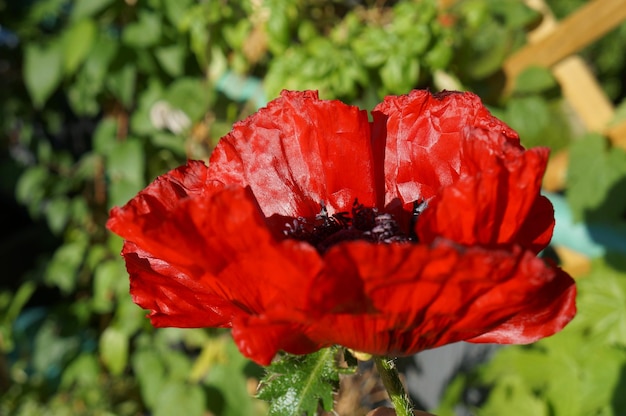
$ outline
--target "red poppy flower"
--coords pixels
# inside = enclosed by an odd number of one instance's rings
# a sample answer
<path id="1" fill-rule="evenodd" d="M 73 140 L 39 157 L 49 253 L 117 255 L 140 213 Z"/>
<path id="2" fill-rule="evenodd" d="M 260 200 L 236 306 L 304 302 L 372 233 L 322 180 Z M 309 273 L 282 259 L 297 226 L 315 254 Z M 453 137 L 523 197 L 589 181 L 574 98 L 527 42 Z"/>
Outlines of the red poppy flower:
<path id="1" fill-rule="evenodd" d="M 199 327 L 230 327 L 240 351 L 260 364 L 268 364 L 279 350 L 301 355 L 334 344 L 377 355 L 405 355 L 456 341 L 508 343 L 529 343 L 559 331 L 575 316 L 575 285 L 564 271 L 535 257 L 549 243 L 555 218 L 550 204 L 539 192 L 548 154 L 545 148 L 523 150 L 516 133 L 489 113 L 475 95 L 469 93 L 413 91 L 409 95 L 389 97 L 374 109 L 371 123 L 366 112 L 340 102 L 319 100 L 316 92 L 285 92 L 258 113 L 239 123 L 218 144 L 207 166 L 197 160 L 161 176 L 122 208 L 114 208 L 107 226 L 126 240 L 122 252 L 130 275 L 132 300 L 149 311 L 154 326 Z"/>

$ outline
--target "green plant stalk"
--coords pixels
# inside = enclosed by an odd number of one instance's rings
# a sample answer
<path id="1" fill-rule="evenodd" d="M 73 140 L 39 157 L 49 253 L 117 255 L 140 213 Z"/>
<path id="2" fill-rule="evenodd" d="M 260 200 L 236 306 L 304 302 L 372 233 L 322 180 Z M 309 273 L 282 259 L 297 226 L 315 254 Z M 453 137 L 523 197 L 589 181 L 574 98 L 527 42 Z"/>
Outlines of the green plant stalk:
<path id="1" fill-rule="evenodd" d="M 375 356 L 374 361 L 381 378 L 396 412 L 396 416 L 413 416 L 413 406 L 401 382 L 394 360 L 385 357 Z"/>

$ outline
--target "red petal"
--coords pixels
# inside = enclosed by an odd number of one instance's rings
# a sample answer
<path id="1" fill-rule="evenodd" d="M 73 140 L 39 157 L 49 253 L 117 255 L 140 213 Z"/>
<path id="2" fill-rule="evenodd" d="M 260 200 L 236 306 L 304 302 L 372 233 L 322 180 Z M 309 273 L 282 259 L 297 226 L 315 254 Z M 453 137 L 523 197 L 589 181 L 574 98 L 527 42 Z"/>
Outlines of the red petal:
<path id="1" fill-rule="evenodd" d="M 571 279 L 566 273 L 559 269 L 555 269 L 554 274 L 559 276 L 550 282 L 545 289 L 534 298 L 529 298 L 526 307 L 491 331 L 477 337 L 469 339 L 466 341 L 477 343 L 522 344 L 528 344 L 558 332 L 566 326 L 576 314 L 575 300 L 576 296 L 576 287 L 570 283 Z M 544 270 L 530 270 L 526 272 L 532 277 L 532 273 L 540 273 Z M 532 268 L 535 264 L 527 264 Z"/>
<path id="2" fill-rule="evenodd" d="M 463 153 L 465 157 L 462 174 L 458 181 L 443 188 L 438 196 L 433 199 L 418 221 L 417 228 L 420 241 L 431 242 L 440 236 L 465 245 L 477 244 L 490 246 L 504 244 L 521 244 L 537 252 L 544 248 L 551 236 L 554 220 L 553 212 L 549 203 L 540 194 L 541 181 L 548 157 L 548 150 L 544 148 L 537 148 L 526 151 L 505 145 L 497 151 L 490 150 L 492 143 L 475 140 L 462 143 Z"/>
<path id="3" fill-rule="evenodd" d="M 320 212 L 320 202 L 326 203 L 330 213 L 349 210 L 355 198 L 364 204 L 372 206 L 375 202 L 371 146 L 368 118 L 366 112 L 337 101 L 320 101 L 316 92 L 290 92 L 284 91 L 281 96 L 247 119 L 235 124 L 232 132 L 222 138 L 212 154 L 209 166 L 211 180 L 215 181 L 217 186 L 227 185 L 250 186 L 266 218 L 276 214 L 290 217 L 313 216 Z"/>
<path id="4" fill-rule="evenodd" d="M 384 176 L 385 186 L 385 206 L 398 197 L 404 204 L 421 199 L 427 199 L 435 195 L 441 187 L 449 185 L 457 180 L 462 170 L 462 156 L 460 150 L 463 141 L 477 136 L 493 138 L 499 137 L 513 144 L 520 144 L 517 134 L 503 123 L 492 116 L 485 108 L 478 97 L 470 93 L 446 92 L 434 95 L 425 90 L 414 90 L 409 95 L 388 97 L 374 109 L 373 137 L 375 150 L 384 155 L 384 160 L 378 160 L 378 173 Z"/>
<path id="5" fill-rule="evenodd" d="M 129 241 L 123 253 L 126 258 L 131 279 L 132 294 L 140 305 L 151 310 L 156 324 L 187 327 L 225 325 L 235 316 L 234 309 L 246 314 L 259 313 L 279 306 L 292 310 L 299 310 L 305 302 L 306 295 L 300 288 L 314 278 L 322 267 L 322 263 L 316 251 L 307 244 L 290 240 L 276 242 L 271 235 L 251 195 L 244 188 L 226 189 L 199 197 L 191 189 L 181 188 L 180 195 L 188 195 L 174 203 L 161 201 L 160 195 L 171 198 L 169 191 L 175 184 L 179 171 L 174 171 L 162 177 L 122 208 L 113 211 L 109 226 Z M 178 313 L 183 306 L 174 304 L 185 296 L 187 313 Z M 218 299 L 222 299 L 213 310 L 211 304 Z M 171 293 L 174 288 L 181 294 L 177 297 Z M 197 311 L 206 311 L 205 316 L 199 316 Z M 231 307 L 223 306 L 230 301 Z"/>
<path id="6" fill-rule="evenodd" d="M 343 244 L 330 250 L 336 257 L 349 257 L 354 264 L 365 289 L 378 313 L 359 313 L 325 314 L 315 320 L 308 333 L 310 338 L 320 344 L 336 343 L 364 352 L 387 355 L 407 355 L 429 348 L 476 337 L 495 330 L 508 322 L 506 342 L 515 342 L 514 328 L 519 335 L 519 342 L 548 336 L 562 328 L 573 317 L 575 289 L 572 279 L 565 274 L 545 264 L 531 253 L 517 248 L 513 252 L 484 250 L 479 248 L 463 249 L 444 244 L 433 247 L 405 245 L 378 245 L 356 242 Z M 316 281 L 316 287 L 328 291 L 324 285 L 337 286 L 336 280 Z M 531 323 L 517 317 L 538 316 Z"/>
<path id="7" fill-rule="evenodd" d="M 279 320 L 275 320 L 262 317 L 250 316 L 249 318 L 236 321 L 232 331 L 233 338 L 242 354 L 261 365 L 269 365 L 277 352 L 282 351 L 288 352 L 294 354 L 306 354 L 314 352 L 328 345 L 322 345 L 314 343 L 304 335 L 306 328 L 301 325 L 287 322 L 283 323 Z"/>
<path id="8" fill-rule="evenodd" d="M 232 320 L 236 317 L 246 313 L 230 301 L 196 285 L 192 276 L 186 275 L 173 266 L 153 257 L 130 242 L 126 242 L 122 253 L 125 257 L 128 272 L 131 277 L 131 284 L 130 291 L 134 302 L 143 308 L 151 311 L 149 316 L 153 325 L 157 327 L 223 327 L 230 326 Z"/>

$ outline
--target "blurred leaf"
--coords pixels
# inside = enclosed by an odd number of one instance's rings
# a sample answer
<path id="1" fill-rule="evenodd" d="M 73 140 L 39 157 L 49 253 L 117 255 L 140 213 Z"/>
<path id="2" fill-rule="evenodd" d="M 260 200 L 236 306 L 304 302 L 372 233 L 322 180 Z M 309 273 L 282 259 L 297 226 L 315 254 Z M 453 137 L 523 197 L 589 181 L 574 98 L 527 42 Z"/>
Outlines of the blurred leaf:
<path id="1" fill-rule="evenodd" d="M 205 384 L 218 390 L 223 400 L 221 409 L 210 408 L 215 412 L 225 416 L 251 415 L 256 413 L 267 414 L 267 412 L 255 412 L 255 408 L 262 402 L 252 397 L 248 390 L 248 377 L 245 370 L 255 365 L 241 355 L 231 337 L 221 337 L 210 339 L 206 342 L 202 353 L 194 365 L 195 376 L 200 377 L 206 374 Z"/>
<path id="2" fill-rule="evenodd" d="M 434 70 L 448 68 L 449 64 L 453 57 L 454 51 L 452 45 L 452 41 L 449 39 L 442 39 L 433 45 L 427 52 L 424 59 L 430 68 Z"/>
<path id="3" fill-rule="evenodd" d="M 223 336 L 219 338 L 212 338 L 205 342 L 199 355 L 195 360 L 189 377 L 192 382 L 200 382 L 216 364 L 228 362 L 228 358 L 226 350 L 226 340 Z M 217 376 L 216 380 L 219 384 L 222 381 Z"/>
<path id="4" fill-rule="evenodd" d="M 56 286 L 64 293 L 70 293 L 75 289 L 78 277 L 78 271 L 84 258 L 86 250 L 87 242 L 85 238 L 81 237 L 70 242 L 66 243 L 56 250 L 50 262 L 46 271 L 45 278 L 46 283 Z"/>
<path id="5" fill-rule="evenodd" d="M 146 88 L 142 90 L 138 97 L 138 106 L 133 112 L 131 118 L 131 129 L 138 134 L 150 136 L 158 132 L 158 130 L 151 121 L 150 113 L 155 103 L 163 98 L 164 90 L 163 86 L 159 80 L 151 77 Z"/>
<path id="6" fill-rule="evenodd" d="M 210 101 L 207 84 L 200 79 L 188 77 L 184 77 L 176 80 L 168 88 L 163 97 L 173 108 L 183 110 L 192 121 L 200 120 L 207 112 Z"/>
<path id="7" fill-rule="evenodd" d="M 97 29 L 95 23 L 89 19 L 84 19 L 77 22 L 70 26 L 63 34 L 62 43 L 63 41 L 63 53 L 64 57 L 63 66 L 66 75 L 72 75 L 87 56 L 95 39 Z"/>
<path id="8" fill-rule="evenodd" d="M 155 408 L 160 394 L 167 379 L 165 375 L 165 370 L 164 365 L 160 358 L 158 353 L 149 349 L 143 349 L 134 353 L 132 357 L 132 365 L 140 386 L 142 398 L 149 408 Z"/>
<path id="9" fill-rule="evenodd" d="M 24 171 L 18 180 L 16 187 L 16 198 L 18 202 L 28 206 L 31 216 L 35 216 L 39 211 L 39 205 L 45 196 L 46 188 L 46 184 L 49 178 L 48 170 L 45 167 L 37 165 L 29 168 Z"/>
<path id="10" fill-rule="evenodd" d="M 76 75 L 75 82 L 68 87 L 67 93 L 71 106 L 75 113 L 81 115 L 83 114 L 92 116 L 101 111 L 103 90 L 109 74 L 111 65 L 119 48 L 118 41 L 107 33 L 98 33 L 93 42 L 92 45 Z"/>
<path id="11" fill-rule="evenodd" d="M 590 222 L 596 220 L 606 222 L 620 218 L 626 209 L 626 159 L 626 152 L 618 147 L 608 148 L 605 137 L 595 134 L 590 134 L 570 146 L 566 196 L 575 219 Z"/>
<path id="12" fill-rule="evenodd" d="M 163 148 L 172 151 L 175 155 L 180 157 L 184 157 L 186 153 L 185 144 L 185 140 L 180 136 L 172 134 L 166 133 L 161 133 L 151 136 L 151 142 L 158 148 Z"/>
<path id="13" fill-rule="evenodd" d="M 186 51 L 182 45 L 177 44 L 173 45 L 165 46 L 155 49 L 155 55 L 159 63 L 167 74 L 173 77 L 178 77 L 183 75 L 184 67 L 184 62 L 186 55 Z"/>
<path id="14" fill-rule="evenodd" d="M 515 82 L 515 92 L 520 93 L 539 93 L 555 87 L 557 83 L 550 70 L 546 68 L 533 66 L 526 69 L 518 76 Z"/>
<path id="15" fill-rule="evenodd" d="M 122 275 L 118 275 L 116 286 L 118 301 L 116 306 L 113 324 L 121 331 L 130 336 L 135 335 L 138 330 L 145 327 L 149 321 L 147 320 L 145 311 L 135 304 L 128 292 L 129 290 L 129 285 L 128 276 L 125 271 Z M 120 260 L 119 264 L 123 264 Z"/>
<path id="16" fill-rule="evenodd" d="M 113 0 L 81 0 L 73 2 L 72 7 L 71 17 L 73 21 L 76 21 L 84 18 L 91 17 L 99 12 L 115 1 Z"/>
<path id="17" fill-rule="evenodd" d="M 60 386 L 67 389 L 73 386 L 78 386 L 93 385 L 97 384 L 100 374 L 100 368 L 97 357 L 90 353 L 82 353 L 69 364 L 63 372 L 61 379 Z"/>
<path id="18" fill-rule="evenodd" d="M 261 388 L 258 397 L 270 403 L 269 415 L 274 416 L 293 416 L 305 414 L 311 416 L 315 415 L 320 404 L 327 412 L 333 408 L 333 397 L 335 390 L 338 386 L 339 374 L 336 360 L 337 348 L 331 347 L 303 356 L 283 355 L 280 360 L 274 362 L 267 369 L 267 374 L 261 382 Z"/>
<path id="19" fill-rule="evenodd" d="M 626 261 L 615 258 L 616 263 L 612 266 L 602 259 L 594 261 L 591 274 L 578 282 L 579 291 L 580 293 L 577 302 L 579 311 L 573 326 L 579 328 L 591 337 L 601 340 L 610 345 L 615 345 L 626 349 Z"/>
<path id="20" fill-rule="evenodd" d="M 0 328 L 0 351 L 5 354 L 12 351 L 15 346 L 12 333 L 13 331 L 14 322 L 17 318 L 25 305 L 30 299 L 37 287 L 35 283 L 31 281 L 26 281 L 13 293 L 6 300 L 3 296 L 9 292 L 2 292 L 2 302 L 0 302 Z"/>
<path id="21" fill-rule="evenodd" d="M 390 56 L 389 58 L 380 70 L 380 74 L 383 84 L 390 93 L 400 94 L 410 90 L 417 82 L 419 76 L 420 66 L 416 59 L 408 59 L 402 56 Z"/>
<path id="22" fill-rule="evenodd" d="M 126 108 L 130 108 L 133 102 L 133 97 L 134 97 L 137 72 L 136 66 L 132 62 L 128 62 L 117 70 L 109 74 L 109 75 L 106 79 L 106 85 L 111 91 L 120 101 Z"/>
<path id="23" fill-rule="evenodd" d="M 526 96 L 528 97 L 512 98 L 509 102 L 503 120 L 519 133 L 520 136 L 531 140 L 541 135 L 542 131 L 547 128 L 551 121 L 549 108 L 546 101 L 542 97 L 536 96 Z"/>
<path id="24" fill-rule="evenodd" d="M 110 206 L 120 206 L 124 204 L 134 196 L 145 184 L 144 173 L 145 175 L 145 158 L 143 146 L 138 139 L 128 138 L 124 141 L 119 141 L 111 148 L 106 160 L 106 173 L 111 182 L 109 188 L 109 202 Z"/>
<path id="25" fill-rule="evenodd" d="M 500 416 L 505 414 L 509 414 L 519 416 L 548 416 L 551 414 L 547 406 L 541 399 L 537 398 L 525 383 L 518 377 L 512 376 L 501 380 L 496 384 L 491 392 L 487 401 L 481 408 L 477 415 L 482 416 Z"/>
<path id="26" fill-rule="evenodd" d="M 166 381 L 162 387 L 162 389 L 157 397 L 153 412 L 153 416 L 169 416 L 179 414 L 189 416 L 203 416 L 205 413 L 205 400 L 203 391 L 200 386 L 176 381 Z"/>
<path id="27" fill-rule="evenodd" d="M 97 153 L 104 156 L 107 155 L 115 148 L 118 141 L 117 136 L 118 122 L 112 118 L 105 118 L 98 124 L 92 136 L 93 150 Z"/>
<path id="28" fill-rule="evenodd" d="M 156 13 L 147 11 L 146 9 L 140 9 L 137 21 L 129 24 L 123 29 L 122 38 L 123 42 L 132 47 L 137 48 L 143 48 L 156 45 L 160 41 L 161 35 L 161 21 L 160 16 Z"/>
<path id="29" fill-rule="evenodd" d="M 165 9 L 165 15 L 170 22 L 176 27 L 179 27 L 181 21 L 190 7 L 193 3 L 193 0 L 163 0 L 163 4 Z"/>
<path id="30" fill-rule="evenodd" d="M 23 75 L 26 86 L 36 108 L 41 108 L 50 96 L 56 89 L 62 80 L 63 56 L 62 44 L 58 40 L 52 42 L 46 46 L 42 46 L 32 43 L 25 45 L 24 54 L 24 71 Z"/>
<path id="31" fill-rule="evenodd" d="M 69 361 L 77 352 L 80 346 L 79 333 L 73 332 L 65 336 L 60 334 L 60 329 L 61 325 L 56 320 L 50 319 L 45 319 L 37 331 L 34 341 L 32 364 L 35 371 L 46 378 L 52 380 L 57 379 Z"/>
<path id="32" fill-rule="evenodd" d="M 99 347 L 100 355 L 102 361 L 109 371 L 114 375 L 119 375 L 125 370 L 128 360 L 128 354 L 129 340 L 126 334 L 115 327 L 109 325 L 103 332 L 100 337 Z"/>
<path id="33" fill-rule="evenodd" d="M 94 311 L 98 313 L 102 313 L 111 312 L 115 304 L 114 301 L 118 293 L 120 293 L 120 285 L 126 290 L 128 286 L 126 278 L 127 274 L 123 262 L 116 260 L 107 260 L 98 265 L 95 270 L 94 275 L 93 297 L 92 304 Z"/>
<path id="34" fill-rule="evenodd" d="M 52 199 L 46 204 L 45 211 L 46 218 L 51 231 L 56 234 L 62 233 L 68 221 L 71 214 L 70 208 L 70 202 L 68 198 L 64 196 L 59 196 Z"/>

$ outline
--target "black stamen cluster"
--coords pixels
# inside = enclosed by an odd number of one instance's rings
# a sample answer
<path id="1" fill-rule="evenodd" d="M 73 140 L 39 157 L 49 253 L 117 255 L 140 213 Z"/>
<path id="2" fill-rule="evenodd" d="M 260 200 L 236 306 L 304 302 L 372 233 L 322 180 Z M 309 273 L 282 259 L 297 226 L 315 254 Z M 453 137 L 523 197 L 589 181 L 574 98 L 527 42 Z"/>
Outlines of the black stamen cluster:
<path id="1" fill-rule="evenodd" d="M 287 224 L 284 232 L 287 237 L 307 242 L 316 247 L 319 252 L 323 253 L 333 245 L 343 241 L 362 240 L 381 243 L 402 242 L 407 242 L 415 240 L 401 231 L 397 222 L 390 213 L 381 213 L 375 208 L 367 207 L 355 200 L 350 213 L 346 211 L 328 215 L 325 205 L 321 204 L 321 212 L 312 219 L 301 217 L 293 220 L 292 224 Z"/>

